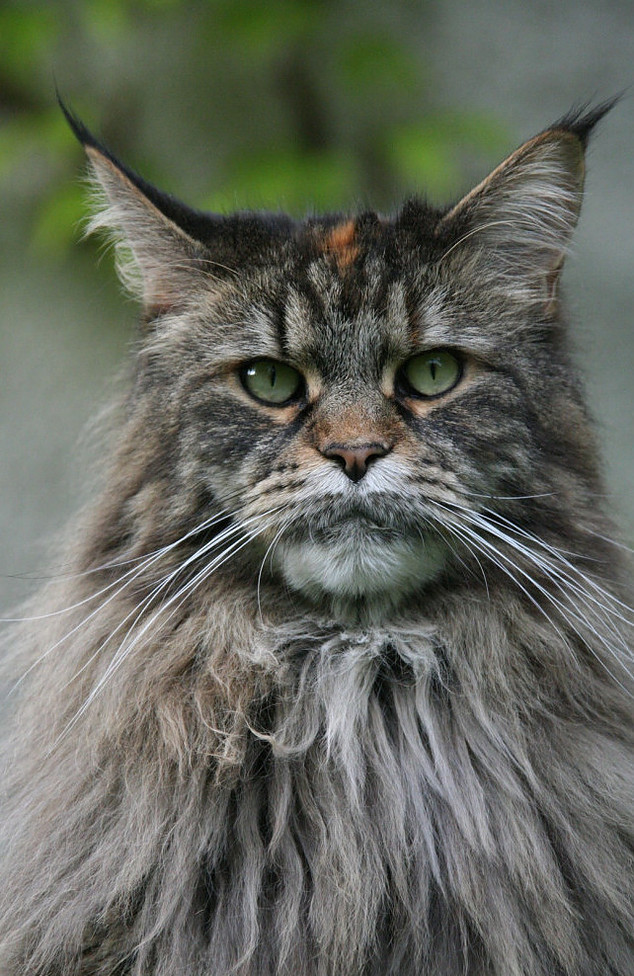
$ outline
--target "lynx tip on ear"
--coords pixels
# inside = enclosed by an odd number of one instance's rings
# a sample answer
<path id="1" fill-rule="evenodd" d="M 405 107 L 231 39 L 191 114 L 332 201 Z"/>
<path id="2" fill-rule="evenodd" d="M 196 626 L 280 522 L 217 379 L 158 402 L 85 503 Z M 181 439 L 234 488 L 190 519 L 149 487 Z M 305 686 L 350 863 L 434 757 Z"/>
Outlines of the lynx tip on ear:
<path id="1" fill-rule="evenodd" d="M 104 155 L 109 156 L 107 150 L 98 141 L 78 117 L 68 106 L 64 101 L 58 90 L 56 90 L 56 95 L 59 106 L 65 117 L 72 132 L 85 149 L 89 147 L 94 148 Z"/>
<path id="2" fill-rule="evenodd" d="M 122 162 L 102 143 L 96 138 L 72 110 L 68 107 L 57 90 L 57 97 L 58 103 L 73 133 L 86 152 L 93 167 L 101 166 L 102 175 L 97 174 L 98 179 L 103 185 L 104 181 L 103 172 L 104 163 L 108 176 L 106 180 L 107 183 L 115 170 L 120 178 L 132 185 L 152 204 L 165 216 L 177 223 L 180 210 L 178 203 L 155 187 Z"/>
<path id="3" fill-rule="evenodd" d="M 624 92 L 620 92 L 591 108 L 588 102 L 574 107 L 549 128 L 553 130 L 564 130 L 572 133 L 580 140 L 584 149 L 591 133 L 597 124 L 623 97 Z"/>

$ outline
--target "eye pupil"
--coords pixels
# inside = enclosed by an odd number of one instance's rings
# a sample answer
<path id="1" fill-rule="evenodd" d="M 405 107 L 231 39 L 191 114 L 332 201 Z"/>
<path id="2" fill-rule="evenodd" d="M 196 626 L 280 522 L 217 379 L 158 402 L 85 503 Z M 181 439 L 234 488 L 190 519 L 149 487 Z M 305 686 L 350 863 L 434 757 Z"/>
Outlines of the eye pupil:
<path id="1" fill-rule="evenodd" d="M 448 392 L 459 382 L 462 376 L 462 367 L 459 358 L 449 350 L 440 349 L 426 352 L 414 356 L 404 364 L 400 373 L 401 383 L 407 395 L 423 398 L 432 398 L 440 396 Z"/>
<path id="2" fill-rule="evenodd" d="M 268 359 L 260 359 L 252 362 L 243 367 L 239 372 L 239 377 L 244 388 L 255 400 L 274 406 L 282 406 L 297 398 L 303 389 L 304 383 L 302 375 L 294 368 L 284 363 Z"/>

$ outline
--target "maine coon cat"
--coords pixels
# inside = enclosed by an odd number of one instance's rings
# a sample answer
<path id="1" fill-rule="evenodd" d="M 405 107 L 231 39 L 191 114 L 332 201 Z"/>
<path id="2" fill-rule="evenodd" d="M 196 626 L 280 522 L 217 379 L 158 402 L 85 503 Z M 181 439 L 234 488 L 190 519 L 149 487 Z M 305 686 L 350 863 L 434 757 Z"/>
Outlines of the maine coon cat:
<path id="1" fill-rule="evenodd" d="M 621 559 L 604 506 L 601 465 L 568 344 L 559 293 L 559 276 L 581 206 L 586 142 L 607 105 L 569 115 L 523 145 L 459 202 L 443 211 L 412 199 L 394 216 L 336 214 L 299 221 L 277 214 L 208 215 L 189 209 L 124 167 L 70 115 L 103 199 L 92 226 L 106 228 L 121 246 L 121 271 L 144 303 L 134 375 L 116 427 L 102 495 L 70 529 L 66 572 L 40 594 L 9 643 L 17 676 L 15 734 L 9 747 L 0 955 L 1 976 L 573 976 L 634 975 L 634 745 L 631 612 Z"/>

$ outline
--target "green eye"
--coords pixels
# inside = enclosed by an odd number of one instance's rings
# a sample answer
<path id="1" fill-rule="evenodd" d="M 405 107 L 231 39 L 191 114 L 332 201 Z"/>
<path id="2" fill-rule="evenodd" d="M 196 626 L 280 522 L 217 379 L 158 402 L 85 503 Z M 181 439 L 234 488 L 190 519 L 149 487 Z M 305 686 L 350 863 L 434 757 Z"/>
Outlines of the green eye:
<path id="1" fill-rule="evenodd" d="M 407 385 L 417 394 L 424 397 L 435 397 L 446 393 L 456 385 L 462 376 L 462 367 L 460 362 L 454 354 L 444 349 L 436 349 L 414 356 L 403 365 L 402 373 Z"/>
<path id="2" fill-rule="evenodd" d="M 258 359 L 242 368 L 240 375 L 243 386 L 254 398 L 268 404 L 277 405 L 283 405 L 297 395 L 303 386 L 303 378 L 297 370 L 283 363 L 270 359 Z"/>

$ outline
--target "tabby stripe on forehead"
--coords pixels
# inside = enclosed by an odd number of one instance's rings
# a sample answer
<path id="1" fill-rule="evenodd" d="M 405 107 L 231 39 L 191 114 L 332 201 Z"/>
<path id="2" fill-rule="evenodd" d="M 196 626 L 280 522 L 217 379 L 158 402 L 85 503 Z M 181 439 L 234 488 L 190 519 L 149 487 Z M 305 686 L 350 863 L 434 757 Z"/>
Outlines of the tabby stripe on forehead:
<path id="1" fill-rule="evenodd" d="M 289 347 L 287 335 L 287 310 L 288 292 L 277 306 L 271 307 L 270 314 L 271 321 L 274 327 L 281 354 L 287 356 L 289 351 Z"/>

